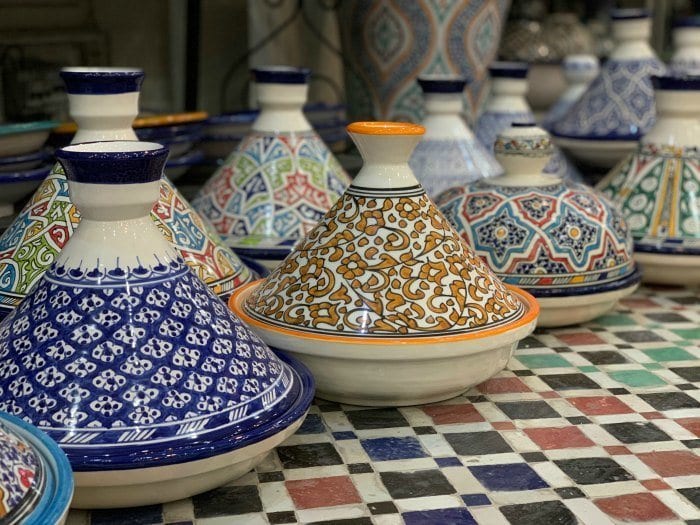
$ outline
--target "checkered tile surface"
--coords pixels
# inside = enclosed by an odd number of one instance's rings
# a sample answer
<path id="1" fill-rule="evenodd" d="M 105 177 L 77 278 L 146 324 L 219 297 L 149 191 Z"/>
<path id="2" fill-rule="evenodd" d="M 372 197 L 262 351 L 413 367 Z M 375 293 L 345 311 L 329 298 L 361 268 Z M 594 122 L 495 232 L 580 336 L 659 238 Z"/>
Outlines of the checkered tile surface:
<path id="1" fill-rule="evenodd" d="M 505 371 L 461 397 L 434 405 L 394 409 L 364 409 L 317 400 L 302 428 L 254 471 L 230 485 L 190 499 L 164 505 L 114 511 L 71 512 L 69 525 L 153 524 L 158 523 L 245 524 L 321 523 L 351 525 L 508 523 L 517 524 L 602 524 L 626 522 L 700 523 L 700 321 L 700 295 L 686 290 L 643 290 L 621 303 L 616 311 L 582 327 L 539 331 L 522 343 Z"/>

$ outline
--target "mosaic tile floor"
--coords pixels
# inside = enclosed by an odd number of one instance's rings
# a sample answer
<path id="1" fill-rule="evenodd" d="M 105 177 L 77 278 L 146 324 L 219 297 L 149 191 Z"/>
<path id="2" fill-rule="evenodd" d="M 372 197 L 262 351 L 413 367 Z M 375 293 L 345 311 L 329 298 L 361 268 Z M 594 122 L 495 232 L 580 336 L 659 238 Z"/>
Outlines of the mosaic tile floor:
<path id="1" fill-rule="evenodd" d="M 673 289 L 643 290 L 621 303 L 616 311 L 584 326 L 538 332 L 521 344 L 507 370 L 461 397 L 435 405 L 395 409 L 366 409 L 317 401 L 300 431 L 248 475 L 225 487 L 176 503 L 115 511 L 71 512 L 68 525 L 231 524 L 333 523 L 338 525 L 443 524 L 596 524 L 639 522 L 700 524 L 700 330 L 700 293 Z"/>

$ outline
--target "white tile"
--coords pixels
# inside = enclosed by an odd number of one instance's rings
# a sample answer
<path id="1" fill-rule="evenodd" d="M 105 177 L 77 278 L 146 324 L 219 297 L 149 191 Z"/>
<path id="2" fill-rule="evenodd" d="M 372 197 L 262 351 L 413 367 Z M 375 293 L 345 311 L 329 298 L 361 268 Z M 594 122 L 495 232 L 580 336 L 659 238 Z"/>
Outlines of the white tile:
<path id="1" fill-rule="evenodd" d="M 315 467 L 291 469 L 285 470 L 285 478 L 288 480 L 293 480 L 319 478 L 338 476 L 348 476 L 348 471 L 346 465 L 334 465 L 330 466 Z"/>
<path id="2" fill-rule="evenodd" d="M 374 525 L 403 525 L 404 521 L 400 514 L 388 514 L 384 515 L 378 515 L 372 516 L 372 521 Z"/>
<path id="3" fill-rule="evenodd" d="M 632 494 L 640 492 L 646 492 L 646 488 L 641 485 L 638 481 L 630 480 L 631 481 L 626 481 L 610 483 L 604 483 L 589 485 L 582 485 L 578 487 L 591 498 L 602 498 L 616 496 L 626 494 Z"/>
<path id="4" fill-rule="evenodd" d="M 378 475 L 374 473 L 364 473 L 362 474 L 355 474 L 351 475 L 354 484 L 362 498 L 366 502 L 378 502 L 387 501 L 392 499 Z"/>
<path id="5" fill-rule="evenodd" d="M 550 487 L 546 489 L 515 491 L 494 491 L 488 493 L 489 498 L 498 506 L 518 504 L 526 504 L 550 500 L 559 498 Z"/>
<path id="6" fill-rule="evenodd" d="M 555 488 L 572 486 L 574 483 L 556 464 L 549 462 L 542 462 L 540 463 L 534 463 L 530 465 L 544 481 L 546 481 L 550 486 Z"/>
<path id="7" fill-rule="evenodd" d="M 422 458 L 386 461 L 378 461 L 373 463 L 373 466 L 376 472 L 405 471 L 425 470 L 437 468 L 435 461 L 432 457 L 428 457 Z"/>
<path id="8" fill-rule="evenodd" d="M 339 440 L 335 442 L 335 447 L 343 460 L 346 464 L 359 463 L 368 463 L 370 459 L 360 442 L 360 441 L 352 439 L 353 440 Z"/>
<path id="9" fill-rule="evenodd" d="M 552 461 L 559 460 L 579 458 L 600 457 L 609 457 L 608 453 L 601 447 L 583 447 L 581 448 L 553 449 L 547 451 L 547 455 Z"/>
<path id="10" fill-rule="evenodd" d="M 636 479 L 641 480 L 654 479 L 658 478 L 658 475 L 637 457 L 632 455 L 621 455 L 617 456 L 613 456 L 613 459 L 624 468 L 630 472 Z"/>
<path id="11" fill-rule="evenodd" d="M 510 444 L 513 449 L 520 453 L 527 452 L 540 451 L 540 449 L 522 430 L 515 430 L 513 431 L 509 431 L 501 432 L 501 436 Z"/>
<path id="12" fill-rule="evenodd" d="M 653 494 L 680 517 L 685 520 L 700 519 L 700 510 L 677 493 L 671 490 L 665 490 L 663 491 L 654 491 Z"/>
<path id="13" fill-rule="evenodd" d="M 267 482 L 259 484 L 259 494 L 264 508 L 266 512 L 273 512 L 294 510 L 294 504 L 285 486 L 284 482 Z"/>
<path id="14" fill-rule="evenodd" d="M 194 511 L 192 501 L 191 499 L 185 499 L 163 504 L 163 521 L 167 523 L 169 522 L 190 521 L 194 521 Z"/>
<path id="15" fill-rule="evenodd" d="M 64 525 L 90 525 L 90 518 L 89 511 L 80 510 L 76 509 L 71 509 L 67 517 L 66 524 Z"/>
<path id="16" fill-rule="evenodd" d="M 446 467 L 441 469 L 446 478 L 459 494 L 468 494 L 481 493 L 485 491 L 484 487 L 479 482 L 466 467 Z"/>
<path id="17" fill-rule="evenodd" d="M 468 509 L 478 524 L 491 525 L 509 525 L 509 523 L 500 511 L 495 507 L 471 507 Z"/>
<path id="18" fill-rule="evenodd" d="M 516 453 L 503 453 L 501 454 L 480 455 L 472 456 L 460 456 L 462 462 L 465 466 L 486 465 L 491 465 L 515 463 L 522 463 L 523 461 L 522 457 Z"/>
<path id="19" fill-rule="evenodd" d="M 428 510 L 449 508 L 463 506 L 463 502 L 459 496 L 455 495 L 443 495 L 437 496 L 422 497 L 401 499 L 393 500 L 400 512 L 404 512 L 418 510 Z"/>
<path id="20" fill-rule="evenodd" d="M 237 515 L 235 517 L 229 516 L 223 516 L 208 518 L 197 519 L 197 525 L 231 525 L 233 520 L 237 523 L 248 525 L 269 525 L 266 516 L 262 513 L 252 513 Z"/>
<path id="21" fill-rule="evenodd" d="M 581 498 L 571 499 L 563 500 L 564 503 L 580 521 L 582 525 L 613 525 L 614 522 L 595 505 L 592 501 Z"/>
<path id="22" fill-rule="evenodd" d="M 346 519 L 368 516 L 369 512 L 363 504 L 355 504 L 351 505 L 345 505 L 333 507 L 326 507 L 311 509 L 298 510 L 297 515 L 300 523 L 310 523 L 318 521 Z"/>
<path id="23" fill-rule="evenodd" d="M 433 457 L 439 457 L 454 456 L 455 452 L 446 440 L 442 434 L 427 434 L 425 435 L 419 435 L 418 439 L 421 443 L 424 449 Z"/>

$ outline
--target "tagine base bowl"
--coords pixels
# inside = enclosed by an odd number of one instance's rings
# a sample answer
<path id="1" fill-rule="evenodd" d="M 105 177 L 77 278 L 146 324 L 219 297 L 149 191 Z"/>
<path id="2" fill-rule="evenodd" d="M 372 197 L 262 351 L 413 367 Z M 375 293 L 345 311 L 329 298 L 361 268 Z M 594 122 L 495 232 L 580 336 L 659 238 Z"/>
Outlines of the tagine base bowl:
<path id="1" fill-rule="evenodd" d="M 642 281 L 648 283 L 677 286 L 700 286 L 700 255 L 693 255 L 641 252 L 637 251 L 634 255 L 636 262 L 640 265 L 642 272 Z"/>
<path id="2" fill-rule="evenodd" d="M 595 168 L 611 169 L 620 161 L 635 150 L 638 144 L 636 140 L 601 140 L 561 137 L 552 134 L 552 139 L 556 145 L 568 152 L 573 158 L 582 163 Z"/>
<path id="3" fill-rule="evenodd" d="M 316 385 L 316 396 L 323 399 L 360 406 L 405 406 L 425 404 L 449 399 L 488 379 L 504 368 L 520 340 L 529 335 L 535 329 L 538 307 L 534 297 L 514 287 L 509 288 L 522 301 L 527 311 L 513 326 L 505 325 L 481 335 L 477 333 L 422 337 L 382 338 L 320 335 L 309 331 L 283 328 L 252 318 L 243 307 L 246 298 L 260 285 L 260 281 L 242 287 L 229 300 L 229 307 L 260 336 L 268 345 L 282 349 L 306 365 L 312 372 Z"/>

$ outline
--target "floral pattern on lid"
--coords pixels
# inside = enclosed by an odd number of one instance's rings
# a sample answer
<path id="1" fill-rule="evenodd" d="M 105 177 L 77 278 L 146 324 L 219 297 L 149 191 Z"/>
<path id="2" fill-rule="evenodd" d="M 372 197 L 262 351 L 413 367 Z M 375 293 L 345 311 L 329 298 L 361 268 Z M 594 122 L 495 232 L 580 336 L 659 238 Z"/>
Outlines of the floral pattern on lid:
<path id="1" fill-rule="evenodd" d="M 0 417 L 0 522 L 15 523 L 15 520 L 30 512 L 32 504 L 38 498 L 43 479 L 41 461 L 31 446 L 7 427 Z"/>

